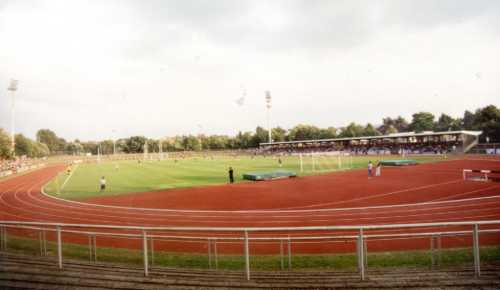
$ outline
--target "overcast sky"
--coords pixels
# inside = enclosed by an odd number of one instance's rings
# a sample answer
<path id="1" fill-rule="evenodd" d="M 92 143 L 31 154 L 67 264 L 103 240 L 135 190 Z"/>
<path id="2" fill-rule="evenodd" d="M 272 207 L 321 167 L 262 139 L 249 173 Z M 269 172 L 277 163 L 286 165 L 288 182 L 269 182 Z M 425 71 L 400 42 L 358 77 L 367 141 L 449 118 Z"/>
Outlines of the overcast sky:
<path id="1" fill-rule="evenodd" d="M 39 128 L 49 128 L 66 139 L 90 140 L 140 135 L 155 137 L 192 133 L 229 134 L 255 129 L 257 125 L 266 126 L 265 91 L 270 90 L 272 97 L 271 124 L 289 128 L 299 123 L 339 127 L 351 122 L 380 124 L 383 117 L 401 115 L 410 120 L 413 112 L 429 111 L 437 115 L 442 112 L 460 117 L 466 109 L 472 110 L 489 104 L 500 105 L 500 1 L 350 1 L 237 1 L 138 1 L 65 1 L 0 0 L 0 127 L 10 129 L 10 97 L 6 89 L 11 78 L 20 80 L 16 97 L 16 130 L 32 138 Z"/>

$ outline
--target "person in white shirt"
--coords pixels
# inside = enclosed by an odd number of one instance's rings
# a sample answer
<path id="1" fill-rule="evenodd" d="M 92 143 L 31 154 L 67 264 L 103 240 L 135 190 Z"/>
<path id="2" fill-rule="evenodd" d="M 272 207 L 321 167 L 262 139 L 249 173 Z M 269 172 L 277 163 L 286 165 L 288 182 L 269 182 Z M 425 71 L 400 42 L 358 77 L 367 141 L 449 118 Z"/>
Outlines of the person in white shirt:
<path id="1" fill-rule="evenodd" d="M 100 179 L 100 191 L 104 191 L 106 187 L 106 180 L 104 176 L 103 175 Z"/>
<path id="2" fill-rule="evenodd" d="M 373 167 L 373 165 L 371 161 L 369 161 L 368 164 L 368 178 L 370 178 L 374 175 L 372 173 Z"/>

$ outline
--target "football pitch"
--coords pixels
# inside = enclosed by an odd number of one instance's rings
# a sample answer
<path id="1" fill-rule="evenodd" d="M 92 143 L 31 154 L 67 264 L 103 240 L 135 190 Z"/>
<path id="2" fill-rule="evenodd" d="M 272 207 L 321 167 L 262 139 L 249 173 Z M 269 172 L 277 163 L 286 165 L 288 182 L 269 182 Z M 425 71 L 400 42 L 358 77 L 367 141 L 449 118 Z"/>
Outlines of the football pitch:
<path id="1" fill-rule="evenodd" d="M 105 161 L 107 162 L 72 165 L 72 173 L 62 172 L 44 187 L 46 193 L 66 199 L 76 200 L 105 195 L 118 195 L 128 193 L 223 184 L 228 182 L 228 167 L 234 167 L 235 182 L 243 182 L 242 174 L 253 172 L 267 172 L 281 170 L 287 170 L 294 171 L 299 176 L 311 175 L 346 170 L 365 168 L 370 159 L 374 164 L 377 160 L 392 159 L 397 159 L 397 156 L 341 156 L 302 156 L 302 167 L 299 156 L 271 157 L 254 156 L 256 157 L 244 156 L 232 157 L 224 156 L 216 157 L 194 157 L 181 159 L 147 160 Z M 443 156 L 413 156 L 412 159 L 422 163 L 444 160 Z M 99 192 L 99 180 L 103 175 L 107 179 L 106 191 Z M 279 158 L 283 161 L 280 167 Z"/>

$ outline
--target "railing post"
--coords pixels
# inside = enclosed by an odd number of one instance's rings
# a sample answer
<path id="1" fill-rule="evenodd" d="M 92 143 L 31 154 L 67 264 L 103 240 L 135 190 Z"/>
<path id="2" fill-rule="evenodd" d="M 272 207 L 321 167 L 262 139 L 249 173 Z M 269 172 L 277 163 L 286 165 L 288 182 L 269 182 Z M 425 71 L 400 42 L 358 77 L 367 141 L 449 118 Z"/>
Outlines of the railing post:
<path id="1" fill-rule="evenodd" d="M 214 255 L 215 265 L 215 269 L 218 270 L 218 260 L 217 245 L 217 241 L 215 238 L 214 243 Z"/>
<path id="2" fill-rule="evenodd" d="M 442 263 L 442 246 L 441 241 L 442 243 L 441 235 L 439 235 L 436 237 L 437 241 L 437 247 L 438 255 L 437 266 L 440 267 Z"/>
<path id="3" fill-rule="evenodd" d="M 4 245 L 3 241 L 4 237 L 4 227 L 2 226 L 0 226 L 0 251 L 3 251 L 4 249 Z"/>
<path id="4" fill-rule="evenodd" d="M 291 240 L 289 235 L 288 240 L 288 269 L 291 270 L 292 268 L 292 259 L 291 244 Z"/>
<path id="5" fill-rule="evenodd" d="M 7 228 L 5 225 L 3 228 L 2 226 L 1 234 L 2 238 L 1 241 L 0 246 L 3 251 L 7 251 L 7 238 L 8 240 L 7 233 Z"/>
<path id="6" fill-rule="evenodd" d="M 208 266 L 210 270 L 212 267 L 211 249 L 211 240 L 209 239 L 207 239 L 207 250 L 208 254 L 207 252 L 208 258 Z"/>
<path id="7" fill-rule="evenodd" d="M 57 241 L 57 249 L 58 261 L 58 265 L 59 269 L 62 269 L 62 243 L 61 232 L 61 228 L 59 225 L 56 227 Z"/>
<path id="8" fill-rule="evenodd" d="M 40 252 L 40 256 L 43 256 L 43 246 L 42 235 L 42 231 L 41 229 L 38 233 L 39 240 Z"/>
<path id="9" fill-rule="evenodd" d="M 96 239 L 96 235 L 94 234 L 92 238 L 93 238 L 93 244 L 94 258 L 94 262 L 97 262 L 97 250 Z"/>
<path id="10" fill-rule="evenodd" d="M 154 266 L 154 239 L 152 238 L 150 238 L 150 244 L 151 260 L 151 266 Z"/>
<path id="11" fill-rule="evenodd" d="M 435 265 L 435 250 L 434 243 L 435 245 L 435 240 L 434 236 L 431 236 L 430 239 L 430 246 L 431 262 L 431 269 L 434 269 Z"/>
<path id="12" fill-rule="evenodd" d="M 364 246 L 363 249 L 363 256 L 365 271 L 367 267 L 367 239 L 365 239 L 363 245 Z"/>
<path id="13" fill-rule="evenodd" d="M 363 243 L 364 245 L 363 231 L 362 227 L 361 229 L 360 227 L 359 231 L 357 247 L 358 261 L 358 267 L 360 274 L 361 280 L 364 280 L 365 278 L 364 256 Z"/>
<path id="14" fill-rule="evenodd" d="M 248 233 L 245 229 L 244 234 L 244 249 L 245 261 L 246 279 L 249 280 L 250 280 L 250 269 L 249 250 L 249 246 Z"/>
<path id="15" fill-rule="evenodd" d="M 91 235 L 89 233 L 88 237 L 89 249 L 89 262 L 92 262 L 93 260 L 93 240 Z"/>
<path id="16" fill-rule="evenodd" d="M 44 229 L 42 233 L 43 238 L 43 242 L 44 256 L 47 256 L 47 245 L 46 232 Z"/>
<path id="17" fill-rule="evenodd" d="M 475 276 L 478 277 L 480 276 L 480 264 L 479 237 L 479 228 L 478 224 L 474 224 L 473 229 L 473 248 L 474 262 Z"/>
<path id="18" fill-rule="evenodd" d="M 284 270 L 284 249 L 283 240 L 280 240 L 280 262 L 281 270 Z"/>
<path id="19" fill-rule="evenodd" d="M 142 235 L 143 233 L 143 253 L 144 271 L 144 275 L 147 276 L 148 276 L 148 253 L 147 236 L 146 231 L 143 230 Z"/>

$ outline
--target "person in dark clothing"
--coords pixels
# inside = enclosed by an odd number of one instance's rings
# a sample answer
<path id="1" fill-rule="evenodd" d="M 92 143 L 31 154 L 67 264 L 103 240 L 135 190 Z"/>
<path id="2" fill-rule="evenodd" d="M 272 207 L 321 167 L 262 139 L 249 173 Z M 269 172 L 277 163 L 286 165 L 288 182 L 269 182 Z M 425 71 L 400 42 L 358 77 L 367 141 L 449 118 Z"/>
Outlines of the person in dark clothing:
<path id="1" fill-rule="evenodd" d="M 230 183 L 234 183 L 234 172 L 232 168 L 233 167 L 229 167 L 229 172 L 228 170 L 229 177 L 229 181 Z"/>

